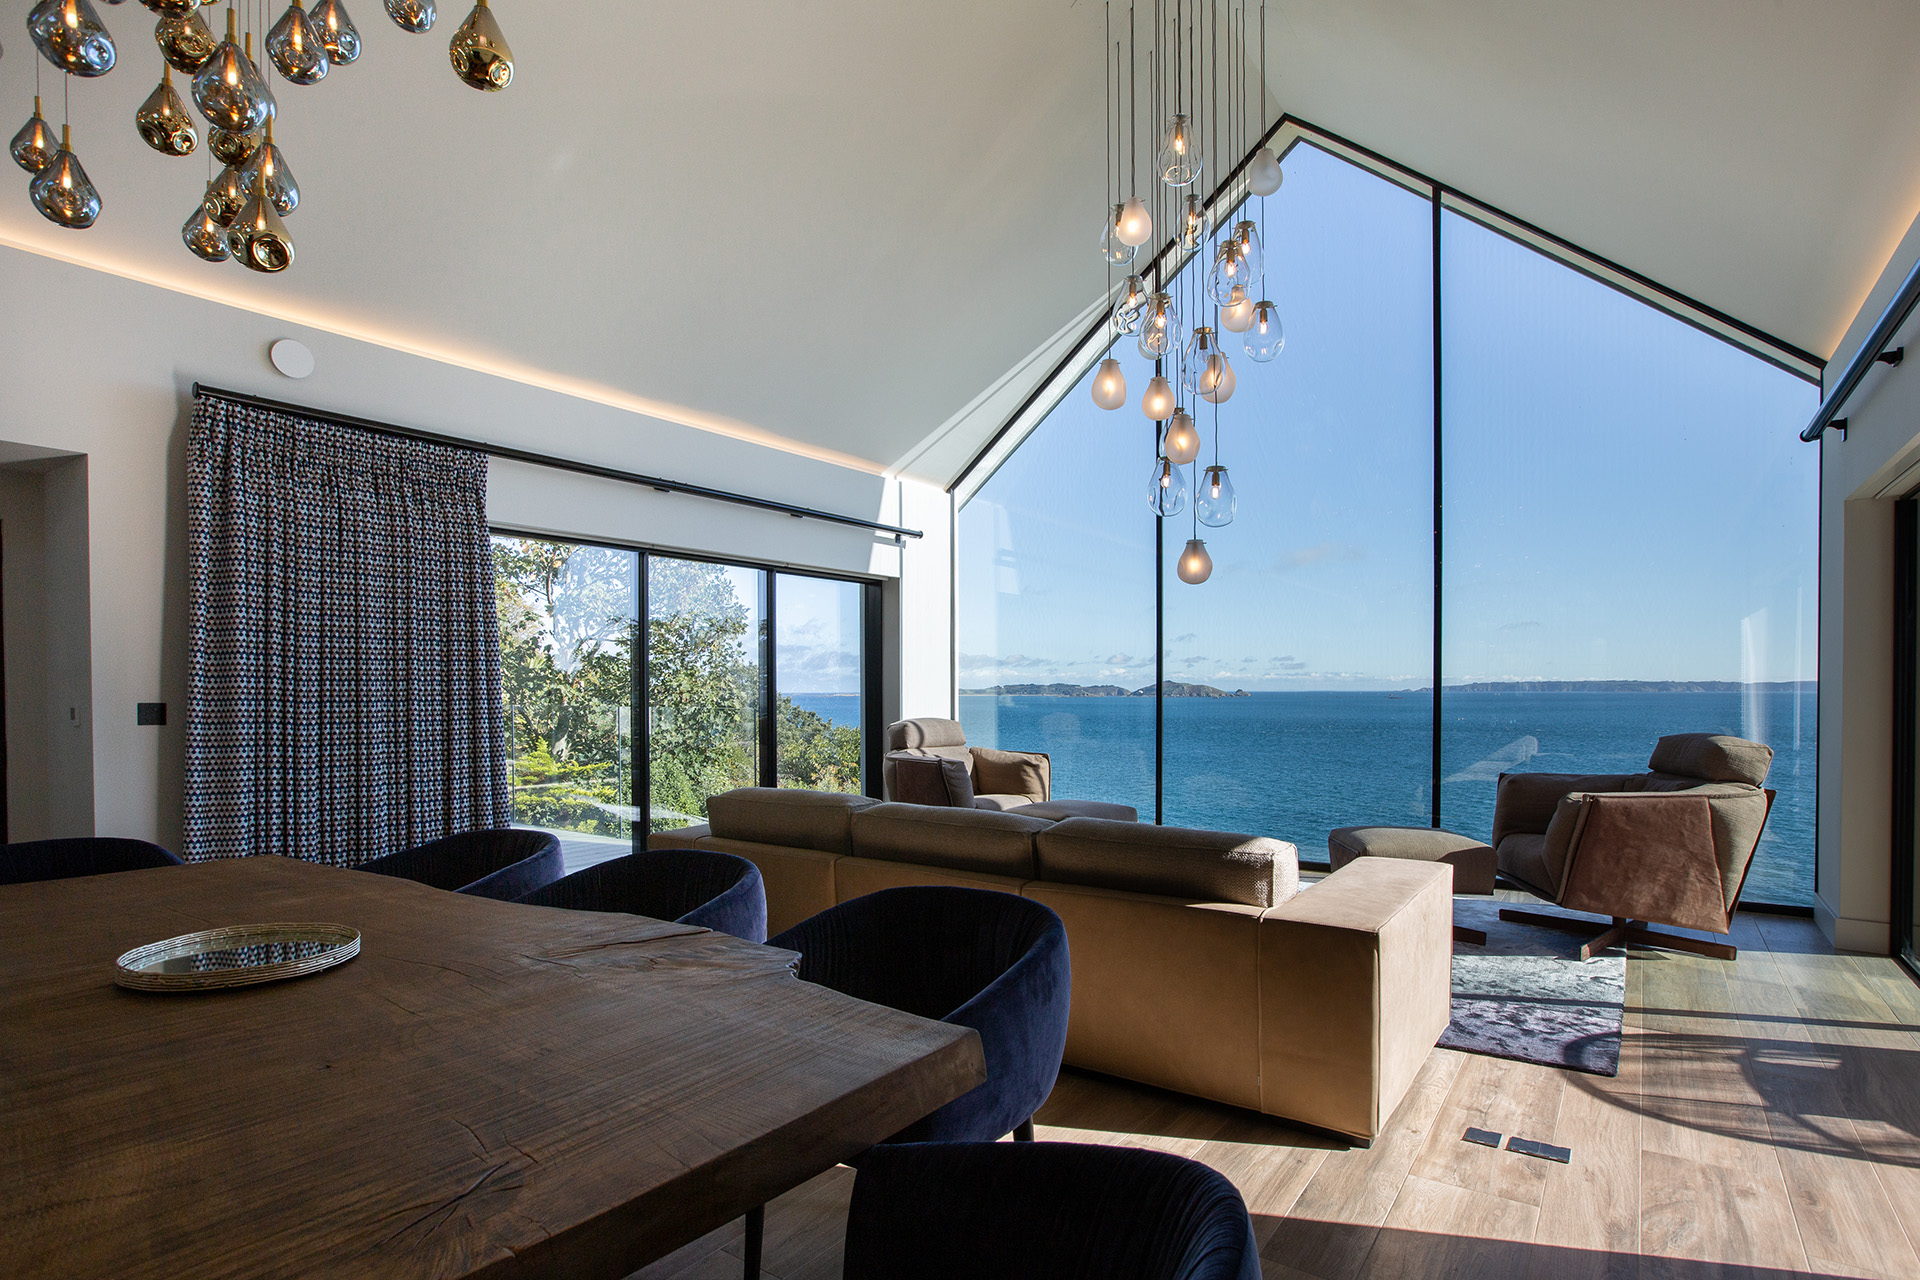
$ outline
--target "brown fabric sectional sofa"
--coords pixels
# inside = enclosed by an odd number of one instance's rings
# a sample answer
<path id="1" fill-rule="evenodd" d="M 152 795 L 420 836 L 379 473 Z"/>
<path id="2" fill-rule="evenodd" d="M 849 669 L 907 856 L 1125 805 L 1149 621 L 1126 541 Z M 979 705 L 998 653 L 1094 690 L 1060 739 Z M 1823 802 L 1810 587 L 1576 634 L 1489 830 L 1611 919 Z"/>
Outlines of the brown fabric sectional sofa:
<path id="1" fill-rule="evenodd" d="M 652 847 L 692 846 L 732 852 L 757 863 L 765 883 L 771 933 L 838 903 L 892 886 L 942 884 L 995 889 L 1039 900 L 1060 915 L 1068 932 L 1073 976 L 1066 1063 L 1256 1110 L 1368 1143 L 1388 1120 L 1450 1019 L 1451 867 L 1365 858 L 1302 891 L 1294 846 L 1278 840 L 1080 817 L 1055 822 L 1017 813 L 892 803 L 819 792 L 745 788 L 709 800 L 709 824 L 653 834 Z"/>

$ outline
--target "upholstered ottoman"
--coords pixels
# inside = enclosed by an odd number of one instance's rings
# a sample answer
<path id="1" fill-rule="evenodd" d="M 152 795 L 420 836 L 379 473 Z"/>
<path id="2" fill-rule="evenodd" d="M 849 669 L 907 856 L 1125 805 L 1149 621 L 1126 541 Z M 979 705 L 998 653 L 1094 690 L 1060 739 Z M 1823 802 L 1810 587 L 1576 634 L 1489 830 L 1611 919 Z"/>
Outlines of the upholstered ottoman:
<path id="1" fill-rule="evenodd" d="M 1022 816 L 1052 821 L 1059 821 L 1075 817 L 1084 817 L 1129 822 L 1138 822 L 1138 812 L 1134 807 L 1116 803 L 1081 800 L 1050 800 L 1018 807 L 1010 811 Z"/>
<path id="2" fill-rule="evenodd" d="M 1359 826 L 1336 829 L 1328 835 L 1330 862 L 1334 871 L 1361 857 L 1380 857 L 1404 860 L 1447 863 L 1453 867 L 1455 894 L 1492 895 L 1495 890 L 1496 857 L 1494 848 L 1470 837 L 1435 828 L 1388 826 Z M 1455 926 L 1455 939 L 1483 946 L 1487 937 L 1481 931 Z"/>

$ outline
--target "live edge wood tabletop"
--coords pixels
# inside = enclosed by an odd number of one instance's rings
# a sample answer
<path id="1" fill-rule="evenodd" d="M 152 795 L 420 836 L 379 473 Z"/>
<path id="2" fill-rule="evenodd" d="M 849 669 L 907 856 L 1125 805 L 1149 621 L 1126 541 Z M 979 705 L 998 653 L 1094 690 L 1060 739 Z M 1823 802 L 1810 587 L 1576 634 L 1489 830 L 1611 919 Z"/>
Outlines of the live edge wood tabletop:
<path id="1" fill-rule="evenodd" d="M 0 888 L 0 1271 L 10 1278 L 431 1277 L 619 1277 L 769 1200 L 972 1088 L 985 1077 L 977 1033 L 854 1000 L 794 978 L 791 953 L 644 917 L 557 911 L 445 893 L 397 879 L 263 857 Z M 209 995 L 140 995 L 112 985 L 113 960 L 136 945 L 207 927 L 287 921 L 333 922 L 361 930 L 361 956 L 315 977 Z"/>

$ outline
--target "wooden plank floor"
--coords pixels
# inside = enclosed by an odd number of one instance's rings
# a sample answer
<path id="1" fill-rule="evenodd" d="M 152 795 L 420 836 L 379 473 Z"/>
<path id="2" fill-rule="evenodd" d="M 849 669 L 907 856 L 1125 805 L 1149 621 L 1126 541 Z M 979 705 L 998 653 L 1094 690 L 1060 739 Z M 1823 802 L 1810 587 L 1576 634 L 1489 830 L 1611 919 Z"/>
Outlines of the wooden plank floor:
<path id="1" fill-rule="evenodd" d="M 1684 1280 L 1812 1275 L 1901 1280 L 1920 1278 L 1920 989 L 1891 960 L 1834 954 L 1809 920 L 1743 916 L 1736 927 L 1737 963 L 1638 949 L 1631 955 L 1621 1073 L 1612 1080 L 1436 1049 L 1385 1134 L 1369 1149 L 1348 1148 L 1255 1114 L 1068 1070 L 1038 1120 L 1042 1140 L 1129 1144 L 1174 1151 L 1217 1167 L 1240 1187 L 1252 1214 L 1268 1280 L 1354 1280 L 1359 1277 L 1592 1278 Z M 852 1170 L 838 1167 L 768 1208 L 765 1275 L 774 1280 L 837 1280 Z M 647 1280 L 730 1280 L 741 1272 L 738 1223 L 638 1273 Z M 1569 1167 L 1460 1141 L 1469 1124 L 1572 1147 Z"/>

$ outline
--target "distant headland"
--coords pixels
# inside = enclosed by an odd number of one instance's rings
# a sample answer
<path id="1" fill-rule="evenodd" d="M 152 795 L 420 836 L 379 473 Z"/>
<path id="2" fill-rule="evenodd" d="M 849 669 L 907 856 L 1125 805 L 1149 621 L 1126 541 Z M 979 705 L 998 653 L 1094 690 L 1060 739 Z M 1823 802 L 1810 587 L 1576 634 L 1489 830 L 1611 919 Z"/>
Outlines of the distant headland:
<path id="1" fill-rule="evenodd" d="M 1152 697 L 1155 693 L 1155 685 L 1150 685 L 1132 691 L 1117 685 L 1082 685 L 1062 683 L 997 685 L 985 688 L 961 689 L 960 694 L 968 696 L 1067 697 Z M 1208 685 L 1165 681 L 1161 687 L 1165 697 L 1173 698 L 1243 698 L 1252 696 L 1244 690 L 1226 691 Z"/>
<path id="2" fill-rule="evenodd" d="M 1444 692 L 1505 693 L 1553 693 L 1576 692 L 1613 693 L 1671 693 L 1742 692 L 1749 689 L 1764 690 L 1791 690 L 1801 687 L 1813 687 L 1815 682 L 1772 681 L 1747 683 L 1732 681 L 1672 681 L 1586 680 L 1582 681 L 1515 681 L 1472 683 L 1444 686 Z M 1404 692 L 1431 693 L 1431 686 Z"/>

